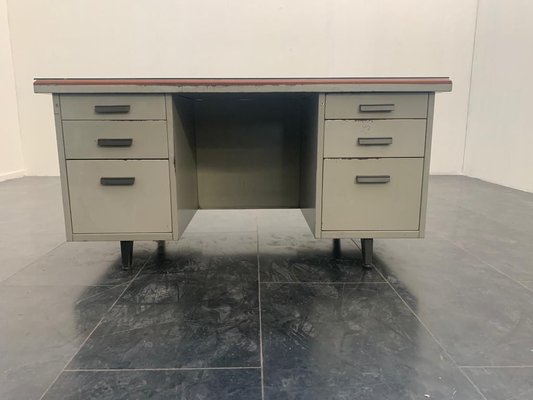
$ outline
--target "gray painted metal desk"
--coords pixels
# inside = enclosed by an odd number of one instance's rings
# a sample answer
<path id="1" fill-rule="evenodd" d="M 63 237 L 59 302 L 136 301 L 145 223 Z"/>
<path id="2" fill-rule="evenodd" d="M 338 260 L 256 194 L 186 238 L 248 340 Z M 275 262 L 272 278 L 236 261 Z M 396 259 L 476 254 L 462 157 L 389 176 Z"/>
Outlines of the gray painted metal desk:
<path id="1" fill-rule="evenodd" d="M 419 238 L 424 236 L 427 190 L 435 93 L 450 91 L 452 84 L 448 78 L 303 78 L 299 79 L 35 79 L 35 93 L 52 93 L 57 135 L 67 237 L 68 241 L 112 240 L 121 242 L 123 267 L 131 267 L 133 240 L 178 240 L 199 208 L 300 208 L 315 238 L 361 238 L 364 264 L 371 266 L 373 238 Z"/>

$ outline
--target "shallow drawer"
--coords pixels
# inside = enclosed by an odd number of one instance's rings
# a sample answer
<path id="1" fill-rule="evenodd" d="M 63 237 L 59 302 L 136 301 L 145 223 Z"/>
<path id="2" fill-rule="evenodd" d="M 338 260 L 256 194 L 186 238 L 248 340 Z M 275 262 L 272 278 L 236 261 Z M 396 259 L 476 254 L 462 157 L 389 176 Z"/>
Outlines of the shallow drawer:
<path id="1" fill-rule="evenodd" d="M 73 233 L 124 233 L 171 232 L 171 215 L 169 177 L 169 165 L 167 160 L 68 160 L 67 166 Z"/>
<path id="2" fill-rule="evenodd" d="M 384 94 L 328 94 L 326 97 L 326 119 L 383 119 L 406 118 L 426 118 L 427 114 L 427 110 L 428 94 L 392 94 L 386 93 Z"/>
<path id="3" fill-rule="evenodd" d="M 324 153 L 324 158 L 345 157 L 424 157 L 425 142 L 426 120 L 415 119 L 411 120 L 400 120 L 327 120 L 325 124 Z"/>
<path id="4" fill-rule="evenodd" d="M 322 230 L 347 230 L 351 231 L 370 230 L 419 230 L 419 225 L 423 162 L 422 158 L 403 158 L 399 159 L 386 159 L 350 160 L 330 159 L 324 160 Z"/>
<path id="5" fill-rule="evenodd" d="M 60 97 L 62 120 L 161 120 L 166 119 L 165 99 L 164 95 L 154 95 L 150 94 L 134 95 L 100 95 L 86 94 L 80 95 L 62 94 Z"/>
<path id="6" fill-rule="evenodd" d="M 166 121 L 63 121 L 63 129 L 66 159 L 110 159 L 117 158 L 121 159 L 134 158 L 168 158 L 168 149 Z"/>

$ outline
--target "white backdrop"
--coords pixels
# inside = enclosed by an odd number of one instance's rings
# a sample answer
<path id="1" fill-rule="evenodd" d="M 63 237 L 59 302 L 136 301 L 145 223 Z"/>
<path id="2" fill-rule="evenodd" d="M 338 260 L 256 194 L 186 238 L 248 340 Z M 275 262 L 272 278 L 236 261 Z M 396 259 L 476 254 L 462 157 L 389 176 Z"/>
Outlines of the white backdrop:
<path id="1" fill-rule="evenodd" d="M 465 164 L 465 174 L 493 182 L 528 191 L 533 193 L 533 125 L 531 119 L 533 111 L 533 0 L 480 0 L 469 118 Z"/>
<path id="2" fill-rule="evenodd" d="M 24 173 L 24 165 L 22 154 L 17 108 L 17 100 L 12 60 L 9 30 L 6 4 L 3 0 L 0 4 L 0 180 L 22 176 Z"/>
<path id="3" fill-rule="evenodd" d="M 433 173 L 460 173 L 462 169 L 476 5 L 476 0 L 267 0 L 203 0 L 199 1 L 167 0 L 150 1 L 132 0 L 7 0 L 10 24 L 23 149 L 28 175 L 57 175 L 58 169 L 50 96 L 32 94 L 33 77 L 265 77 L 322 76 L 451 76 L 454 82 L 454 93 L 439 95 L 437 100 L 432 167 Z"/>

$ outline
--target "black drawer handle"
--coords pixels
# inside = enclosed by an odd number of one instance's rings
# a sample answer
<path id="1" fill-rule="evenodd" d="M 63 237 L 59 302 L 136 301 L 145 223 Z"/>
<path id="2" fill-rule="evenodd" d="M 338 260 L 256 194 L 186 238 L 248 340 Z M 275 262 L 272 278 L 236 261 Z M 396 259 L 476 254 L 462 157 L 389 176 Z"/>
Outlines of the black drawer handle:
<path id="1" fill-rule="evenodd" d="M 94 108 L 95 113 L 100 114 L 126 114 L 130 112 L 130 105 L 95 105 Z"/>
<path id="2" fill-rule="evenodd" d="M 358 140 L 358 145 L 365 146 L 377 146 L 390 145 L 394 142 L 392 137 L 359 137 Z"/>
<path id="3" fill-rule="evenodd" d="M 100 180 L 101 185 L 108 186 L 129 186 L 133 185 L 135 181 L 135 177 L 101 177 Z"/>
<path id="4" fill-rule="evenodd" d="M 390 112 L 394 111 L 395 105 L 393 104 L 368 104 L 364 105 L 360 105 L 359 108 L 360 112 L 366 112 L 383 113 Z"/>
<path id="5" fill-rule="evenodd" d="M 376 175 L 374 176 L 356 176 L 356 183 L 361 184 L 384 184 L 390 182 L 390 175 Z"/>
<path id="6" fill-rule="evenodd" d="M 98 138 L 97 141 L 97 145 L 100 147 L 131 147 L 133 142 L 133 138 Z"/>

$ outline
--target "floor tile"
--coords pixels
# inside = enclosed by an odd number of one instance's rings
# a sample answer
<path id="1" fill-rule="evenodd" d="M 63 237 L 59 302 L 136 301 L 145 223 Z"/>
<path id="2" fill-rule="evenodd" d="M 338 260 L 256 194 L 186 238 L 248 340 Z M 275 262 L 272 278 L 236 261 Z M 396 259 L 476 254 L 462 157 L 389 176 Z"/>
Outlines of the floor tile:
<path id="1" fill-rule="evenodd" d="M 456 207 L 445 201 L 438 203 L 433 201 L 428 204 L 427 229 L 429 238 L 443 238 L 449 240 L 466 251 L 479 258 L 516 280 L 533 280 L 533 237 L 533 231 L 523 232 L 516 229 L 513 225 L 500 223 L 475 212 Z"/>
<path id="2" fill-rule="evenodd" d="M 460 366 L 503 365 L 533 365 L 533 352 L 523 350 L 533 348 L 533 297 L 529 291 L 507 277 L 500 274 L 476 258 L 445 240 L 426 239 L 418 240 L 375 241 L 376 265 L 377 266 Z"/>
<path id="3" fill-rule="evenodd" d="M 112 285 L 124 284 L 131 280 L 139 269 L 145 264 L 149 257 L 155 255 L 156 244 L 151 242 L 136 242 L 134 246 L 134 264 L 131 270 L 123 271 L 121 264 L 120 246 L 118 242 L 80 242 L 76 243 L 64 243 L 28 266 L 5 281 L 7 285 Z"/>
<path id="4" fill-rule="evenodd" d="M 76 351 L 107 310 L 123 291 L 123 286 L 112 287 L 40 286 L 36 287 L 24 286 L 1 286 L 0 291 L 0 394 L 1 400 L 28 398 L 38 398 Z"/>
<path id="5" fill-rule="evenodd" d="M 174 399 L 201 400 L 257 400 L 261 399 L 260 378 L 260 372 L 256 370 L 201 370 L 197 371 L 121 371 L 99 372 L 64 372 L 44 398 L 44 400 L 60 399 L 71 400 L 88 400 L 92 399 L 105 400 L 128 399 L 136 400 L 147 399 L 159 400 Z"/>
<path id="6" fill-rule="evenodd" d="M 520 283 L 522 284 L 528 288 L 532 290 L 533 290 L 533 281 L 524 281 Z"/>
<path id="7" fill-rule="evenodd" d="M 533 207 L 533 193 L 529 193 L 467 177 L 432 176 L 430 182 L 430 199 L 434 201 L 440 199 L 448 203 L 454 203 L 482 217 L 530 234 L 533 223 L 533 215 L 531 211 Z"/>
<path id="8" fill-rule="evenodd" d="M 257 232 L 233 232 L 231 233 L 195 233 L 189 234 L 177 242 L 166 242 L 165 251 L 152 258 L 144 267 L 140 274 L 181 274 L 185 280 L 194 278 L 207 279 L 213 278 L 220 279 L 230 278 L 238 274 L 252 274 L 257 280 Z"/>
<path id="9" fill-rule="evenodd" d="M 186 229 L 186 233 L 193 233 L 204 232 L 208 233 L 219 232 L 236 232 L 251 231 L 255 232 L 257 228 L 257 219 L 256 210 L 215 210 L 208 209 L 206 210 L 198 210 L 197 212 Z"/>
<path id="10" fill-rule="evenodd" d="M 463 370 L 482 392 L 487 400 L 530 400 L 533 396 L 533 367 L 525 368 L 499 368 L 465 368 Z"/>
<path id="11" fill-rule="evenodd" d="M 361 252 L 352 240 L 341 240 L 335 244 L 333 240 L 317 240 L 306 234 L 286 232 L 269 233 L 260 234 L 259 239 L 260 257 L 259 257 L 261 282 L 383 282 L 382 277 L 374 270 L 367 270 L 362 267 Z"/>
<path id="12" fill-rule="evenodd" d="M 257 228 L 260 234 L 268 232 L 299 232 L 307 235 L 311 235 L 311 231 L 300 209 L 296 208 L 297 209 L 262 209 L 256 210 L 257 218 Z"/>
<path id="13" fill-rule="evenodd" d="M 429 334 L 387 284 L 364 284 L 315 285 L 311 284 L 289 285 L 263 284 L 261 293 L 263 322 L 262 326 L 265 388 L 265 399 L 395 399 L 483 399 L 459 370 L 448 358 Z"/>
<path id="14" fill-rule="evenodd" d="M 215 367 L 259 367 L 259 321 L 257 267 L 256 263 L 247 266 L 217 263 L 210 265 L 211 269 L 208 274 L 142 274 L 135 280 L 72 362 L 71 368 L 150 368 Z M 243 270 L 254 273 L 238 273 Z"/>
<path id="15" fill-rule="evenodd" d="M 0 282 L 12 275 L 65 241 L 64 224 L 62 207 L 60 183 L 59 178 L 53 177 L 28 177 L 0 183 L 0 203 L 3 207 L 0 211 Z"/>

